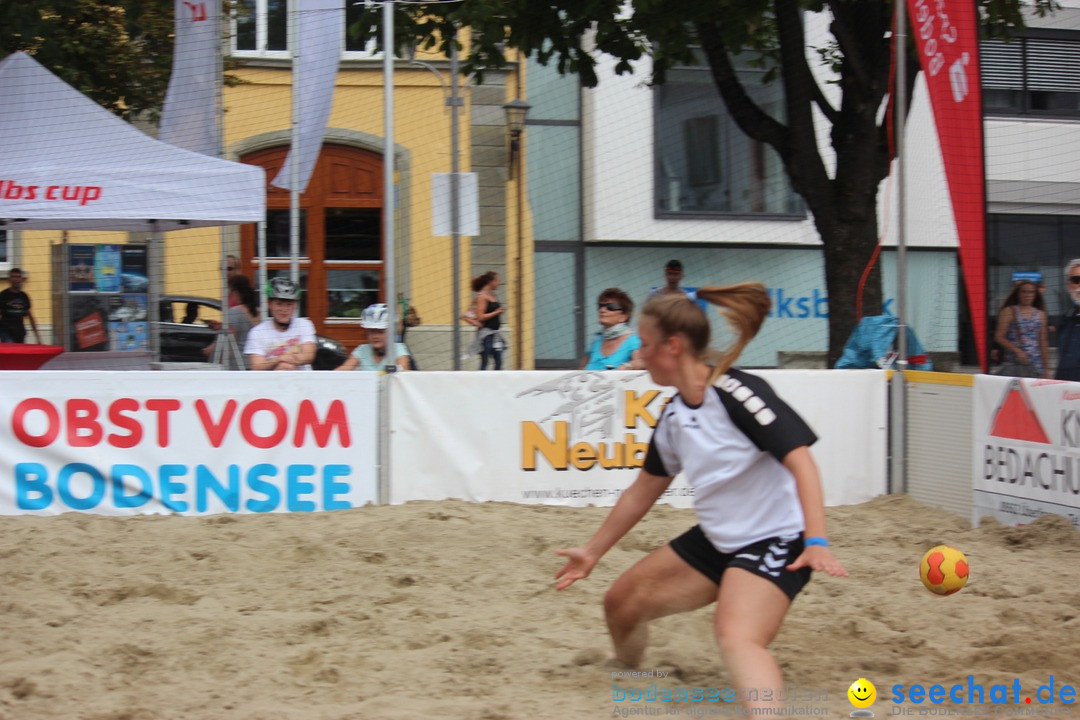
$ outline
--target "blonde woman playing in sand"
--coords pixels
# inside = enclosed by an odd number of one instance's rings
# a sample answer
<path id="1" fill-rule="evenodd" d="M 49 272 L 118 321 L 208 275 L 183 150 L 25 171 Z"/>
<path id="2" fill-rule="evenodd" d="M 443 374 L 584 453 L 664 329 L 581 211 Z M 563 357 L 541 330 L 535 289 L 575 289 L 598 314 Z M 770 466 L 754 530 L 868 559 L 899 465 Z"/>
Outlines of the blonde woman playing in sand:
<path id="1" fill-rule="evenodd" d="M 605 595 L 604 609 L 617 660 L 633 667 L 640 663 L 647 643 L 648 621 L 715 603 L 714 633 L 733 683 L 747 708 L 776 705 L 758 698 L 770 687 L 778 694 L 783 685 L 780 667 L 767 648 L 779 629 L 793 599 L 808 581 L 812 569 L 840 577 L 848 574 L 828 547 L 823 496 L 818 470 L 808 448 L 817 438 L 803 420 L 761 378 L 730 367 L 766 318 L 771 303 L 763 285 L 750 283 L 726 287 L 700 289 L 696 295 L 722 308 L 738 337 L 724 354 L 709 358 L 710 327 L 704 311 L 689 297 L 671 294 L 650 300 L 643 309 L 639 329 L 642 359 L 654 382 L 679 390 L 665 409 L 654 432 L 644 465 L 636 481 L 624 492 L 595 535 L 582 547 L 555 551 L 568 560 L 556 576 L 560 590 L 588 576 L 600 558 L 646 514 L 680 471 L 693 487 L 698 525 L 642 559 L 619 577 Z"/>

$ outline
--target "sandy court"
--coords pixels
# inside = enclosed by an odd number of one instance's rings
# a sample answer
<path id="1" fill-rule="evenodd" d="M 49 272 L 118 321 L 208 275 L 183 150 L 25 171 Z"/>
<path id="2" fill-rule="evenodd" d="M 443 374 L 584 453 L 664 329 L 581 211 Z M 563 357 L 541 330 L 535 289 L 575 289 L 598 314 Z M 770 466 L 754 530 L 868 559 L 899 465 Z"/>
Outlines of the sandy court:
<path id="1" fill-rule="evenodd" d="M 644 667 L 669 674 L 661 680 L 612 680 L 613 668 L 596 659 L 608 648 L 601 610 L 602 593 L 621 570 L 693 523 L 691 511 L 658 507 L 606 557 L 592 577 L 561 593 L 553 589 L 552 575 L 562 565 L 552 550 L 585 541 L 608 511 L 604 508 L 577 509 L 448 501 L 311 514 L 117 518 L 69 513 L 58 517 L 0 517 L 0 625 L 0 719 L 5 720 L 309 720 L 601 718 L 634 708 L 718 718 L 721 704 L 616 703 L 612 686 L 722 687 L 729 680 L 714 643 L 710 609 L 656 621 Z M 847 686 L 862 676 L 878 685 L 877 717 L 890 716 L 892 685 L 966 683 L 969 674 L 986 687 L 1019 679 L 1027 696 L 1044 683 L 1080 685 L 1080 534 L 1063 518 L 1046 517 L 1025 528 L 1006 528 L 992 522 L 971 530 L 965 520 L 896 496 L 829 510 L 830 535 L 853 577 L 840 580 L 818 575 L 794 605 L 773 648 L 789 682 L 830 717 L 848 717 Z M 957 596 L 939 598 L 922 589 L 916 565 L 926 548 L 944 542 L 964 549 L 973 567 L 971 583 Z"/>

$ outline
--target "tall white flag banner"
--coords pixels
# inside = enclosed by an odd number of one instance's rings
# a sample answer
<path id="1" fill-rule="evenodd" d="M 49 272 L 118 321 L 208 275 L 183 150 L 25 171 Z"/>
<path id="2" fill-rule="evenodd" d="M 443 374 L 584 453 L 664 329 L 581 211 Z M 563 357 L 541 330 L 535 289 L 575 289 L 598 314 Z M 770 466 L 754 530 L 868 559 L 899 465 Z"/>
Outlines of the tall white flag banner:
<path id="1" fill-rule="evenodd" d="M 292 146 L 284 164 L 272 184 L 277 187 L 303 192 L 314 169 L 322 143 L 332 104 L 337 70 L 343 46 L 345 28 L 344 9 L 341 0 L 298 0 L 297 47 L 294 52 L 292 93 L 299 93 L 299 117 L 293 120 L 299 124 L 298 148 Z M 293 187 L 292 169 L 294 163 L 298 164 L 297 187 Z"/>
<path id="2" fill-rule="evenodd" d="M 178 147 L 216 157 L 222 148 L 217 112 L 218 83 L 220 72 L 219 47 L 222 37 L 220 30 L 220 2 L 210 0 L 194 2 L 175 0 L 175 29 L 176 37 L 172 70 L 161 122 L 159 139 Z"/>

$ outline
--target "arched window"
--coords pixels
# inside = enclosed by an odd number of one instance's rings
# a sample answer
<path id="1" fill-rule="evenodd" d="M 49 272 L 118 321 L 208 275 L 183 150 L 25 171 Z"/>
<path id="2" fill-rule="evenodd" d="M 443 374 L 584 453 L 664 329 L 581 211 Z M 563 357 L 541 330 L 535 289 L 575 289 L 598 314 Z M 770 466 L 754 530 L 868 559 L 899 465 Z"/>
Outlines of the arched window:
<path id="1" fill-rule="evenodd" d="M 369 304 L 384 301 L 382 246 L 382 156 L 367 150 L 340 145 L 324 145 L 306 191 L 301 195 L 300 272 L 304 293 L 301 312 L 311 319 L 320 333 L 337 339 L 350 347 L 362 341 L 363 335 L 359 325 L 360 312 Z M 289 274 L 290 192 L 267 185 L 267 264 L 269 276 Z M 268 183 L 276 176 L 288 153 L 287 145 L 252 152 L 241 157 L 241 161 L 266 168 Z M 242 232 L 242 253 L 245 266 L 253 268 L 260 262 L 254 225 L 247 225 Z"/>

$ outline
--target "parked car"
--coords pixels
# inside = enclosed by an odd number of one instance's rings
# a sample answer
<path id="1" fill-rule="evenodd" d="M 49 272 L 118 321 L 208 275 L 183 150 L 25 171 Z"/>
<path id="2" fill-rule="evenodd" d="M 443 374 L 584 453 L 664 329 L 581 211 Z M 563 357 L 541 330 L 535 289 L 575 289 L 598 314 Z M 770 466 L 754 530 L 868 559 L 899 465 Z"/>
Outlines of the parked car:
<path id="1" fill-rule="evenodd" d="M 218 333 L 199 321 L 200 315 L 211 309 L 215 315 L 220 316 L 221 301 L 203 297 L 169 295 L 160 297 L 160 322 L 161 362 L 208 362 L 201 351 L 215 340 Z M 332 370 L 342 364 L 348 356 L 346 349 L 340 342 L 326 336 L 316 335 L 317 348 L 315 360 L 312 364 L 314 370 Z"/>

